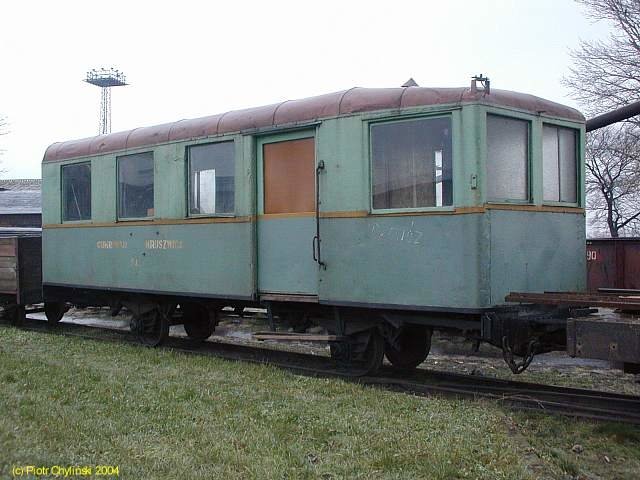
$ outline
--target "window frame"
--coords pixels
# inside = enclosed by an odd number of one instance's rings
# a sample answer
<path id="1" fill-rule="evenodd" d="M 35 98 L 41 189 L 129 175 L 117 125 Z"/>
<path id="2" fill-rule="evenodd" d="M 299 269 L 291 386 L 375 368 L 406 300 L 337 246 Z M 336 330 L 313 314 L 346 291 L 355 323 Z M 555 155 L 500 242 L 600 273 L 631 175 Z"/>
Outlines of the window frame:
<path id="1" fill-rule="evenodd" d="M 484 182 L 483 195 L 486 204 L 492 204 L 535 205 L 534 192 L 534 173 L 533 162 L 534 144 L 533 140 L 534 130 L 534 120 L 530 115 L 514 111 L 505 112 L 504 110 L 487 108 L 484 117 L 484 166 L 482 174 L 485 180 Z M 527 199 L 490 199 L 488 195 L 489 175 L 488 176 L 489 153 L 488 122 L 488 118 L 490 115 L 518 121 L 523 121 L 527 123 L 527 164 L 526 171 L 527 179 L 526 183 L 527 193 Z"/>
<path id="2" fill-rule="evenodd" d="M 73 162 L 65 163 L 60 165 L 60 221 L 64 224 L 76 224 L 91 223 L 93 220 L 93 186 L 92 163 L 90 159 L 78 162 Z M 65 220 L 65 216 L 64 179 L 64 174 L 63 172 L 65 167 L 79 166 L 80 165 L 89 165 L 90 171 L 90 201 L 91 199 L 90 215 L 89 219 L 75 220 Z"/>
<path id="3" fill-rule="evenodd" d="M 553 119 L 543 119 L 540 126 L 540 134 L 541 144 L 542 146 L 544 141 L 544 125 L 557 128 L 561 128 L 573 130 L 576 134 L 575 139 L 576 143 L 575 147 L 576 157 L 576 202 L 568 202 L 549 200 L 544 200 L 544 182 L 542 185 L 541 192 L 541 203 L 546 206 L 582 207 L 582 203 L 583 191 L 582 181 L 583 159 L 583 130 L 574 123 Z M 543 147 L 541 146 L 540 161 L 541 170 L 543 171 L 544 165 Z M 544 181 L 544 175 L 541 176 L 543 183 Z"/>
<path id="4" fill-rule="evenodd" d="M 116 185 L 115 212 L 116 222 L 126 222 L 143 221 L 141 222 L 153 221 L 156 217 L 156 203 L 155 199 L 156 189 L 155 166 L 156 168 L 155 159 L 155 150 L 142 150 L 144 151 L 132 152 L 120 155 L 116 155 Z M 137 155 L 145 154 L 150 152 L 152 156 L 153 174 L 153 180 L 154 194 L 153 203 L 154 215 L 142 217 L 120 217 L 120 195 L 121 191 L 120 182 L 120 159 L 126 157 Z"/>
<path id="5" fill-rule="evenodd" d="M 184 157 L 185 159 L 185 174 L 186 184 L 185 188 L 186 198 L 186 218 L 234 218 L 237 214 L 237 169 L 237 143 L 235 138 L 226 138 L 216 139 L 185 145 Z M 234 208 L 232 213 L 191 213 L 191 207 L 190 203 L 191 197 L 191 163 L 190 148 L 195 147 L 204 146 L 222 143 L 232 143 L 233 147 L 234 197 Z"/>
<path id="6" fill-rule="evenodd" d="M 368 188 L 369 213 L 372 215 L 379 215 L 403 213 L 438 212 L 452 212 L 455 210 L 457 185 L 456 178 L 456 169 L 455 165 L 458 157 L 457 151 L 456 140 L 459 135 L 457 128 L 457 119 L 455 115 L 459 108 L 455 109 L 449 109 L 432 112 L 420 112 L 401 115 L 375 117 L 369 120 L 365 120 L 366 136 L 367 140 L 365 144 L 367 148 L 366 155 L 368 157 L 369 175 Z M 379 209 L 374 208 L 373 190 L 374 172 L 373 151 L 372 144 L 373 140 L 372 127 L 383 124 L 402 123 L 419 120 L 439 119 L 437 118 L 448 118 L 450 122 L 451 134 L 451 159 L 452 205 L 442 206 L 393 208 Z"/>

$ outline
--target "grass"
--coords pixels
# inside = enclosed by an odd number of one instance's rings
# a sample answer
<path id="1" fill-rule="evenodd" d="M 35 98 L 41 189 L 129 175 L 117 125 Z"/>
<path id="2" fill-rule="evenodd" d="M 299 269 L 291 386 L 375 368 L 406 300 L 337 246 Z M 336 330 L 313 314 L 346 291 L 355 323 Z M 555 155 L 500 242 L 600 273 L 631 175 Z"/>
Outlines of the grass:
<path id="1" fill-rule="evenodd" d="M 554 473 L 559 477 L 563 474 L 569 474 L 579 478 L 636 479 L 640 477 L 640 428 L 624 424 L 580 422 L 567 418 L 550 417 L 538 414 L 530 414 L 518 413 L 513 416 L 519 428 L 542 459 L 547 462 Z M 571 450 L 578 444 L 582 450 L 575 451 Z"/>
<path id="2" fill-rule="evenodd" d="M 117 343 L 106 343 L 23 331 L 0 325 L 0 478 L 10 478 L 13 465 L 118 465 L 121 478 L 325 478 L 527 479 L 541 476 L 530 472 L 528 456 L 533 448 L 542 459 L 544 473 L 553 478 L 599 471 L 590 462 L 591 451 L 598 459 L 606 445 L 609 456 L 618 478 L 633 478 L 640 469 L 639 430 L 623 426 L 577 422 L 560 418 L 510 413 L 491 403 L 424 398 L 383 391 L 333 379 L 315 379 L 296 375 L 267 366 L 239 363 Z M 570 452 L 575 438 L 580 438 L 585 450 L 580 456 Z"/>

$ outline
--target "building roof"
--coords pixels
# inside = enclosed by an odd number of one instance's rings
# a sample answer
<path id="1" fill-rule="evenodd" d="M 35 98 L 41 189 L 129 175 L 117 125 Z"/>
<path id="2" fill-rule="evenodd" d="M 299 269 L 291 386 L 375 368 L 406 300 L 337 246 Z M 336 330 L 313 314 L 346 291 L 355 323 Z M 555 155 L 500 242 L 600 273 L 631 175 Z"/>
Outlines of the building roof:
<path id="1" fill-rule="evenodd" d="M 36 227 L 0 227 L 0 237 L 10 237 L 37 236 L 41 236 L 42 228 Z"/>
<path id="2" fill-rule="evenodd" d="M 0 191 L 9 190 L 18 191 L 22 190 L 26 190 L 30 191 L 34 190 L 41 191 L 42 179 L 0 179 Z"/>
<path id="3" fill-rule="evenodd" d="M 108 153 L 173 141 L 252 130 L 279 125 L 290 125 L 343 115 L 381 110 L 444 104 L 481 103 L 489 105 L 510 107 L 580 122 L 585 122 L 584 116 L 575 109 L 531 95 L 504 90 L 492 89 L 490 94 L 465 88 L 429 88 L 409 86 L 396 88 L 356 88 L 298 100 L 290 100 L 275 104 L 176 122 L 76 140 L 55 143 L 47 148 L 43 161 L 48 162 Z"/>
<path id="4" fill-rule="evenodd" d="M 41 179 L 8 179 L 6 180 L 0 180 L 0 215 L 15 214 L 41 214 Z"/>

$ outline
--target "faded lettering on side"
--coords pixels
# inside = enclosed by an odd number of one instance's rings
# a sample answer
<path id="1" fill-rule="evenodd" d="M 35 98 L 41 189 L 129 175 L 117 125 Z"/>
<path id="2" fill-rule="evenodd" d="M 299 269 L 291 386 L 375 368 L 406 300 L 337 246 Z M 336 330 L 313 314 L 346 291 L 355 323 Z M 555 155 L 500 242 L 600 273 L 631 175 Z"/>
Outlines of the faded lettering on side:
<path id="1" fill-rule="evenodd" d="M 415 230 L 415 225 L 413 220 L 409 228 L 395 227 L 384 227 L 377 223 L 374 223 L 371 228 L 371 232 L 374 237 L 381 240 L 405 243 L 412 245 L 422 245 L 424 235 L 422 231 Z"/>
<path id="2" fill-rule="evenodd" d="M 99 249 L 126 249 L 128 246 L 127 241 L 121 240 L 100 240 L 96 242 L 96 247 Z"/>
<path id="3" fill-rule="evenodd" d="M 174 240 L 152 239 L 149 240 L 145 240 L 145 249 L 179 249 L 183 248 L 183 240 Z"/>

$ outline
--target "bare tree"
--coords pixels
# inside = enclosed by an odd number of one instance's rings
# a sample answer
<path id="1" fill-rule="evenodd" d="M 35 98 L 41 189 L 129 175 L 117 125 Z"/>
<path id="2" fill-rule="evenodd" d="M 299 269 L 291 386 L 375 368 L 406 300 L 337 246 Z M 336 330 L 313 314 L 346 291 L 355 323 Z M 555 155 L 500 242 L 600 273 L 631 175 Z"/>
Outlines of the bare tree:
<path id="1" fill-rule="evenodd" d="M 640 100 L 640 0 L 575 0 L 586 8 L 586 15 L 594 21 L 605 21 L 612 25 L 613 31 L 607 40 L 591 42 L 582 41 L 579 48 L 571 53 L 573 65 L 568 76 L 562 82 L 571 89 L 574 97 L 579 101 L 586 113 L 593 115 L 613 110 L 621 106 Z"/>
<path id="2" fill-rule="evenodd" d="M 628 124 L 608 126 L 593 132 L 587 137 L 586 159 L 587 173 L 586 178 L 587 208 L 591 211 L 594 229 L 604 226 L 611 237 L 640 234 L 640 147 L 638 143 L 636 126 Z"/>
<path id="3" fill-rule="evenodd" d="M 588 116 L 604 113 L 640 100 L 640 0 L 575 0 L 586 8 L 586 16 L 595 21 L 605 21 L 613 27 L 612 34 L 605 40 L 590 42 L 583 41 L 578 48 L 571 53 L 573 64 L 569 74 L 563 80 Z M 587 204 L 593 229 L 607 232 L 612 237 L 640 234 L 640 150 L 637 145 L 640 128 L 640 119 L 634 118 L 624 123 L 591 132 L 587 137 L 586 154 L 587 174 L 586 178 Z"/>
<path id="4" fill-rule="evenodd" d="M 8 121 L 6 117 L 7 116 L 0 115 L 0 136 L 5 135 L 8 133 Z M 1 158 L 4 152 L 4 148 L 3 150 L 1 143 L 0 145 L 0 165 L 1 163 Z M 0 174 L 6 173 L 6 169 L 0 168 Z"/>
<path id="5" fill-rule="evenodd" d="M 6 117 L 2 115 L 0 115 L 0 135 L 4 135 L 8 133 L 8 129 L 7 131 L 8 126 L 8 122 Z"/>

